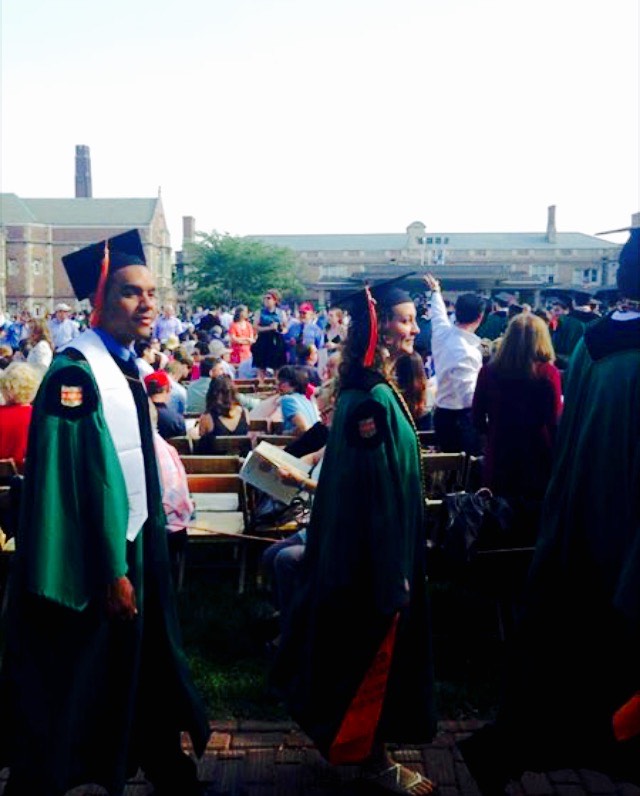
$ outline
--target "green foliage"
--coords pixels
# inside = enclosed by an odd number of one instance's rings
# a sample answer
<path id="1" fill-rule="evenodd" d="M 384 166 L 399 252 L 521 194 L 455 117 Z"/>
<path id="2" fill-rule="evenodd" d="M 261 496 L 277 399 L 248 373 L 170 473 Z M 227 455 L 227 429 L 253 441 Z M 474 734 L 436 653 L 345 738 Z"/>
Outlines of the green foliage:
<path id="1" fill-rule="evenodd" d="M 294 250 L 268 245 L 259 241 L 249 240 L 214 231 L 210 234 L 198 233 L 198 240 L 189 247 L 187 256 L 191 266 L 189 278 L 195 287 L 194 302 L 211 307 L 221 303 L 233 306 L 242 303 L 254 310 L 261 305 L 264 292 L 271 288 L 278 288 L 287 301 L 298 301 L 303 297 L 304 288 L 297 276 L 298 265 Z"/>

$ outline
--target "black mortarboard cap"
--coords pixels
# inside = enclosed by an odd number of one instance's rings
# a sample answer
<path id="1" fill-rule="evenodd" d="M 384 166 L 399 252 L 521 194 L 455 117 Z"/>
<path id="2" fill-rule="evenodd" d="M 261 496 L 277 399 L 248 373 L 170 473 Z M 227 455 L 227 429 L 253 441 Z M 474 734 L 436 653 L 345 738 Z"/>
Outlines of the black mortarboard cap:
<path id="1" fill-rule="evenodd" d="M 379 306 L 389 308 L 399 304 L 412 301 L 411 295 L 398 284 L 417 272 L 411 272 L 369 285 L 369 290 Z M 338 301 L 337 305 L 347 310 L 354 319 L 364 316 L 368 316 L 368 304 L 366 290 L 362 288 Z"/>
<path id="2" fill-rule="evenodd" d="M 573 290 L 570 294 L 576 307 L 588 305 L 593 297 L 592 293 L 577 290 Z"/>
<path id="3" fill-rule="evenodd" d="M 506 305 L 513 301 L 515 297 L 514 295 L 503 291 L 498 293 L 493 296 L 493 300 L 503 305 Z"/>
<path id="4" fill-rule="evenodd" d="M 105 251 L 105 242 L 109 246 L 109 273 L 130 265 L 146 265 L 143 245 L 138 230 L 134 229 L 91 245 L 62 257 L 62 261 L 74 291 L 79 300 L 85 299 L 96 290 L 100 277 L 102 263 Z"/>
<path id="5" fill-rule="evenodd" d="M 635 300 L 640 300 L 640 227 L 634 227 L 629 230 L 630 234 L 629 238 L 622 248 L 620 252 L 618 260 L 617 281 L 618 287 L 622 297 Z"/>
<path id="6" fill-rule="evenodd" d="M 398 284 L 402 281 L 416 272 L 411 272 L 367 286 L 360 290 L 347 296 L 338 304 L 348 310 L 352 318 L 349 334 L 354 344 L 356 350 L 360 347 L 364 366 L 368 367 L 374 362 L 374 353 L 378 338 L 378 318 L 381 310 L 385 310 L 406 302 L 412 302 L 411 295 Z M 376 311 L 369 302 L 369 295 L 376 301 Z"/>

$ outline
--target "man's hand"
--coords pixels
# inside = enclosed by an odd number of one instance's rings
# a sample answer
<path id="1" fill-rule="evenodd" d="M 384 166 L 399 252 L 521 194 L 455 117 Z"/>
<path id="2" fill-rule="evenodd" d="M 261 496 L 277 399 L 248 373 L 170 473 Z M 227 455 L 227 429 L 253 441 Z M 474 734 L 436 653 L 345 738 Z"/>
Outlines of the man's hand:
<path id="1" fill-rule="evenodd" d="M 427 273 L 424 277 L 425 282 L 428 288 L 433 292 L 440 291 L 440 283 L 431 273 Z"/>
<path id="2" fill-rule="evenodd" d="M 112 582 L 107 588 L 107 596 L 106 605 L 108 614 L 112 617 L 118 617 L 124 619 L 133 619 L 138 613 L 136 602 L 135 591 L 129 579 L 125 575 Z"/>

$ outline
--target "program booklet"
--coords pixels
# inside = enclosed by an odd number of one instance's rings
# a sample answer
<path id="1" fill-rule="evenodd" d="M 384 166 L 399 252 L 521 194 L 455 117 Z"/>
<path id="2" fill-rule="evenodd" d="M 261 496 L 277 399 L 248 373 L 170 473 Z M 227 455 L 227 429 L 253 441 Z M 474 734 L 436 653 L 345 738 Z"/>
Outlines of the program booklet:
<path id="1" fill-rule="evenodd" d="M 297 458 L 287 453 L 282 449 L 263 440 L 247 457 L 239 473 L 240 477 L 246 482 L 274 498 L 288 505 L 299 492 L 297 487 L 284 484 L 278 474 L 278 468 L 284 468 L 294 472 L 298 472 L 303 476 L 309 476 L 312 468 Z"/>

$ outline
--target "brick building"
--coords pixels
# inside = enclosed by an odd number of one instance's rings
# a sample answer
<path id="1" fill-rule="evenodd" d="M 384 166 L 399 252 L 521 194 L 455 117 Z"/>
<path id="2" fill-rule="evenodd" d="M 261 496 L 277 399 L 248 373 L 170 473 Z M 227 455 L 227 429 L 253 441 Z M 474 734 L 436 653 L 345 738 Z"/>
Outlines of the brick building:
<path id="1" fill-rule="evenodd" d="M 108 199 L 83 196 L 61 199 L 25 198 L 9 193 L 0 195 L 0 309 L 12 314 L 25 307 L 36 316 L 46 315 L 61 300 L 78 309 L 81 305 L 75 298 L 61 261 L 62 256 L 98 241 L 133 228 L 139 228 L 144 245 L 147 261 L 157 281 L 160 302 L 173 300 L 171 247 L 169 233 L 160 196 L 153 198 Z"/>
<path id="2" fill-rule="evenodd" d="M 462 233 L 428 230 L 423 223 L 417 221 L 409 225 L 404 233 L 377 234 L 258 235 L 249 237 L 272 245 L 289 247 L 297 253 L 300 263 L 300 276 L 308 287 L 310 295 L 322 305 L 353 288 L 355 280 L 386 278 L 406 272 L 432 272 L 442 281 L 447 293 L 479 290 L 488 294 L 504 291 L 515 293 L 521 301 L 537 304 L 542 290 L 551 288 L 578 289 L 592 292 L 615 286 L 615 273 L 620 245 L 597 237 L 577 232 L 557 232 L 554 205 L 548 209 L 546 231 L 515 233 Z M 417 293 L 425 289 L 417 274 L 412 282 Z"/>

